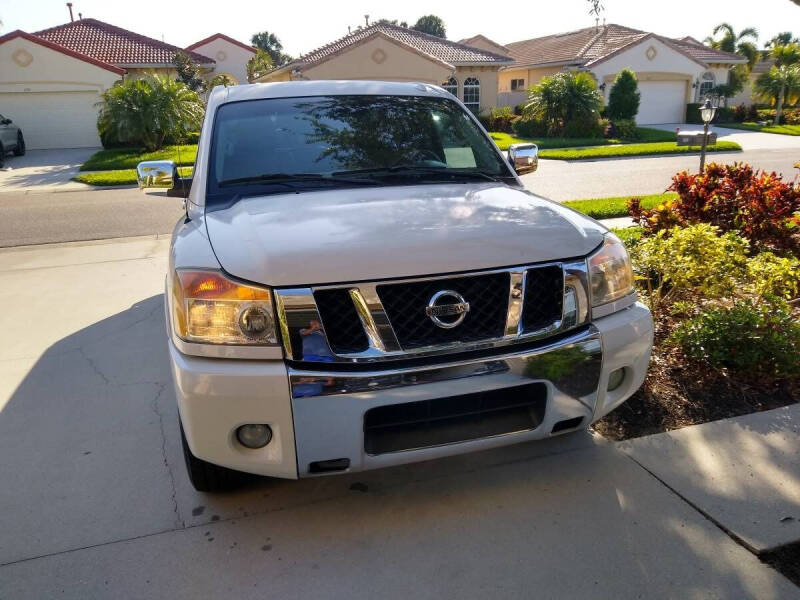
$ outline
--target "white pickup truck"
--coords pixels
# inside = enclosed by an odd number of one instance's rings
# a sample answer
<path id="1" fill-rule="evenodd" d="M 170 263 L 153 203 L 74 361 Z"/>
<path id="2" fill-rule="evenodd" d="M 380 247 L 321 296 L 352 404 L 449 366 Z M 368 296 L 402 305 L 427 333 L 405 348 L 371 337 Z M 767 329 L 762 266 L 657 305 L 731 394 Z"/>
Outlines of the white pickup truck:
<path id="1" fill-rule="evenodd" d="M 425 84 L 358 81 L 314 81 L 215 88 L 210 95 L 192 180 L 180 178 L 172 162 L 145 162 L 138 166 L 141 187 L 169 187 L 168 194 L 185 196 L 186 216 L 174 227 L 165 294 L 169 348 L 189 477 L 197 490 L 223 490 L 240 482 L 242 472 L 274 477 L 297 478 L 377 468 L 545 438 L 586 427 L 626 400 L 643 383 L 651 351 L 653 328 L 648 308 L 637 302 L 628 254 L 618 239 L 595 221 L 526 191 L 516 173 L 536 168 L 536 146 L 513 147 L 505 157 L 462 103 L 439 87 Z"/>

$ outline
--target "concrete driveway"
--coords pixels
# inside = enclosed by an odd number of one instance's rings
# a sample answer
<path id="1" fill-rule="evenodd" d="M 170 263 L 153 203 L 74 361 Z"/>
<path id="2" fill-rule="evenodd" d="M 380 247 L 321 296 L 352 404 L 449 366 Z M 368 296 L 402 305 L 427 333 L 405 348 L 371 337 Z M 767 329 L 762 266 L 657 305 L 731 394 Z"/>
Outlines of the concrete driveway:
<path id="1" fill-rule="evenodd" d="M 8 156 L 5 162 L 5 167 L 0 170 L 0 192 L 59 191 L 90 190 L 91 186 L 76 182 L 70 180 L 79 172 L 79 167 L 93 154 L 101 148 L 80 148 L 74 149 L 30 150 L 23 157 Z"/>
<path id="2" fill-rule="evenodd" d="M 167 264 L 168 239 L 0 250 L 0 326 L 5 342 L 0 352 L 0 599 L 77 598 L 351 598 L 800 598 L 797 588 L 759 560 L 618 448 L 583 432 L 530 444 L 381 471 L 294 481 L 262 480 L 236 493 L 211 495 L 194 492 L 184 472 L 163 324 L 163 277 Z"/>
<path id="3" fill-rule="evenodd" d="M 711 131 L 718 133 L 718 140 L 732 141 L 738 143 L 744 151 L 755 150 L 767 150 L 798 149 L 798 159 L 800 159 L 800 136 L 792 136 L 726 128 L 722 125 L 712 124 Z M 702 125 L 681 123 L 672 123 L 674 124 L 654 125 L 647 126 L 653 128 L 674 131 L 679 128 L 683 131 L 696 131 L 700 132 L 704 129 Z"/>

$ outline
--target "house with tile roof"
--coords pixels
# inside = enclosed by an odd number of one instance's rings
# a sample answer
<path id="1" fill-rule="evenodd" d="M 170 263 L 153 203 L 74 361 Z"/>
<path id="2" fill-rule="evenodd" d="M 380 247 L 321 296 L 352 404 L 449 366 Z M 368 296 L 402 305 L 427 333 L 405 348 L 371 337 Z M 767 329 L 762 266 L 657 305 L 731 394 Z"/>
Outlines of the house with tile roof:
<path id="1" fill-rule="evenodd" d="M 701 101 L 715 86 L 727 83 L 729 69 L 747 61 L 740 56 L 715 50 L 690 37 L 675 39 L 614 24 L 609 24 L 505 44 L 514 63 L 501 68 L 499 76 L 498 105 L 515 106 L 524 101 L 529 87 L 538 83 L 542 77 L 566 70 L 578 70 L 591 72 L 607 99 L 612 83 L 621 69 L 630 68 L 637 72 L 641 101 L 637 121 L 641 124 L 679 123 L 684 120 L 687 103 Z"/>
<path id="2" fill-rule="evenodd" d="M 486 112 L 497 105 L 498 75 L 500 68 L 514 62 L 509 56 L 490 50 L 444 39 L 403 27 L 384 23 L 378 23 L 356 30 L 341 38 L 310 52 L 287 64 L 271 71 L 258 80 L 263 82 L 276 81 L 325 79 L 345 79 L 403 81 L 417 81 L 440 85 L 463 100 L 470 109 L 477 113 Z"/>
<path id="3" fill-rule="evenodd" d="M 24 130 L 28 149 L 100 146 L 96 125 L 100 95 L 122 78 L 139 77 L 146 73 L 174 74 L 174 57 L 182 48 L 91 18 L 86 18 L 32 33 L 14 31 L 0 37 L 0 110 Z M 228 73 L 235 81 L 246 81 L 246 63 L 255 51 L 246 45 L 221 34 L 216 34 L 184 49 L 208 79 L 220 72 Z"/>

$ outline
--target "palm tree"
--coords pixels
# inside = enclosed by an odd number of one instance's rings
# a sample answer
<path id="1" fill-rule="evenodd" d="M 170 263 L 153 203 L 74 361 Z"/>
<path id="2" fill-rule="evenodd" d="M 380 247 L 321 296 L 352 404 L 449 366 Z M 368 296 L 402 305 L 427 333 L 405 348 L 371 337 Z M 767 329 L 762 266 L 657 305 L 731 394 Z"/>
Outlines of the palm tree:
<path id="1" fill-rule="evenodd" d="M 786 100 L 795 100 L 800 92 L 800 46 L 796 44 L 789 44 L 785 45 L 774 45 L 771 49 L 769 54 L 775 61 L 775 65 L 767 72 L 760 75 L 754 83 L 754 91 L 758 97 L 775 103 L 776 108 L 775 125 L 780 124 L 782 116 L 783 106 Z"/>
<path id="2" fill-rule="evenodd" d="M 756 43 L 758 40 L 758 32 L 756 28 L 750 27 L 743 29 L 737 34 L 731 25 L 727 23 L 721 23 L 713 29 L 713 36 L 717 36 L 721 31 L 723 34 L 721 38 L 707 37 L 705 42 L 709 44 L 712 48 L 726 52 L 740 55 L 748 59 L 748 67 L 752 68 L 759 59 L 759 55 Z"/>
<path id="3" fill-rule="evenodd" d="M 800 42 L 800 38 L 795 37 L 792 32 L 782 32 L 776 35 L 765 43 L 765 48 L 769 49 L 775 46 L 782 45 L 786 45 Z"/>
<path id="4" fill-rule="evenodd" d="M 211 80 L 209 87 L 213 89 L 214 87 L 219 86 L 229 87 L 230 86 L 235 85 L 233 78 L 227 74 L 221 73 L 215 75 Z"/>
<path id="5" fill-rule="evenodd" d="M 150 75 L 139 79 L 126 79 L 103 93 L 98 121 L 98 131 L 103 141 L 113 141 L 134 146 L 141 146 L 151 151 L 161 148 L 168 140 L 180 140 L 187 132 L 199 130 L 204 114 L 204 106 L 197 93 L 188 88 L 184 83 L 176 81 L 165 75 Z"/>
<path id="6" fill-rule="evenodd" d="M 543 77 L 537 85 L 531 88 L 524 110 L 526 114 L 544 122 L 550 135 L 559 135 L 567 123 L 575 121 L 586 121 L 598 118 L 603 99 L 592 77 L 586 72 L 563 72 L 550 76 Z"/>

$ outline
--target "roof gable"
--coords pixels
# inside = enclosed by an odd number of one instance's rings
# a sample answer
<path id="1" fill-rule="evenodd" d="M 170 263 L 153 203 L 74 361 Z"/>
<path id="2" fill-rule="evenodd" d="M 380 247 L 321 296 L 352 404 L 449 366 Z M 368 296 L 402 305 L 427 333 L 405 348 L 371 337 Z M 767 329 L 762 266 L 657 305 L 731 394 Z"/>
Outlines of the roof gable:
<path id="1" fill-rule="evenodd" d="M 549 64 L 580 65 L 593 65 L 603 61 L 647 39 L 657 39 L 695 62 L 704 66 L 709 62 L 745 62 L 742 57 L 715 50 L 698 42 L 692 38 L 672 39 L 652 33 L 614 24 L 609 24 L 507 44 L 511 56 L 515 61 L 515 66 L 531 66 Z"/>
<path id="2" fill-rule="evenodd" d="M 181 48 L 90 18 L 86 18 L 37 32 L 32 35 L 75 52 L 102 62 L 117 65 L 172 65 L 175 55 Z M 215 60 L 189 50 L 190 59 L 199 64 L 213 64 Z"/>
<path id="3" fill-rule="evenodd" d="M 125 73 L 124 69 L 77 52 L 20 30 L 16 30 L 0 37 L 0 44 L 2 44 L 16 38 L 22 38 L 34 43 L 63 54 L 120 75 Z"/>
<path id="4" fill-rule="evenodd" d="M 216 33 L 190 45 L 185 48 L 186 51 L 191 51 L 217 39 L 220 39 L 255 54 L 258 51 L 253 46 L 249 46 L 222 33 Z"/>
<path id="5" fill-rule="evenodd" d="M 331 43 L 310 52 L 289 63 L 292 67 L 315 64 L 325 59 L 328 55 L 341 52 L 344 48 L 361 43 L 371 38 L 376 34 L 380 34 L 413 49 L 434 59 L 447 63 L 451 66 L 461 64 L 506 64 L 510 62 L 510 58 L 481 49 L 450 41 L 410 29 L 393 25 L 380 23 L 359 29 Z"/>

